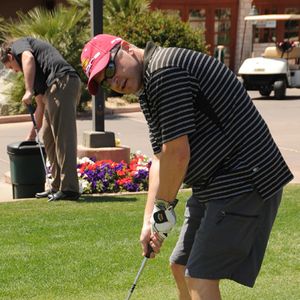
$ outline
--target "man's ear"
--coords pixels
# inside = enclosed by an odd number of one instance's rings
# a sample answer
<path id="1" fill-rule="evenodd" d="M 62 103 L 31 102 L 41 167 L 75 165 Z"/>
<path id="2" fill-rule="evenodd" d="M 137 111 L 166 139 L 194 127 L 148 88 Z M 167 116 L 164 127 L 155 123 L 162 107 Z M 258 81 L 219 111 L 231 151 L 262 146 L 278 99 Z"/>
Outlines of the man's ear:
<path id="1" fill-rule="evenodd" d="M 7 54 L 9 61 L 11 61 L 15 59 L 13 55 L 14 54 L 9 53 Z"/>
<path id="2" fill-rule="evenodd" d="M 123 50 L 128 53 L 131 54 L 133 53 L 133 50 L 134 46 L 126 41 L 122 40 L 121 45 L 122 50 Z"/>

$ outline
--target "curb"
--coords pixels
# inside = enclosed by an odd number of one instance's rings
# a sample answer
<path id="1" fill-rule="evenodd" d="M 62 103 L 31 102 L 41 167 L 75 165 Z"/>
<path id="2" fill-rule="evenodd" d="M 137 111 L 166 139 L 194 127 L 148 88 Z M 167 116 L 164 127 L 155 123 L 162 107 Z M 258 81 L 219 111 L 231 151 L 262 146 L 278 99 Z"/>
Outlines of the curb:
<path id="1" fill-rule="evenodd" d="M 0 124 L 14 123 L 23 122 L 27 122 L 31 121 L 31 118 L 29 114 L 21 114 L 19 115 L 0 116 Z M 105 110 L 105 114 L 109 115 L 113 115 L 126 113 L 141 112 L 141 109 L 139 105 L 138 106 L 118 107 L 114 108 L 110 108 L 106 107 Z M 82 119 L 80 118 L 87 117 L 92 117 L 92 112 L 80 113 L 81 112 L 77 113 L 77 118 Z"/>
<path id="2" fill-rule="evenodd" d="M 25 114 L 23 115 L 18 115 L 4 116 L 0 116 L 0 124 L 13 123 L 22 122 L 26 122 L 31 121 L 31 118 L 29 114 Z"/>
<path id="3" fill-rule="evenodd" d="M 4 177 L 4 183 L 9 184 L 13 184 L 11 182 L 11 178 L 10 171 L 6 171 L 8 172 L 5 172 L 3 179 Z"/>
<path id="4" fill-rule="evenodd" d="M 90 201 L 92 202 L 96 197 L 96 199 L 108 197 L 115 197 L 130 196 L 145 195 L 145 198 L 148 193 L 148 191 L 131 192 L 123 191 L 124 192 L 114 193 L 101 193 L 85 194 L 81 194 L 82 199 L 86 198 L 85 202 L 86 201 Z M 9 199 L 0 199 L 0 205 L 3 203 L 17 202 L 20 201 L 41 200 L 43 199 L 29 198 L 11 198 Z M 183 191 L 192 192 L 192 188 L 181 188 L 183 189 L 179 189 L 179 191 Z M 5 185 L 7 189 L 8 188 L 8 184 L 0 182 L 0 186 Z"/>
<path id="5" fill-rule="evenodd" d="M 110 115 L 126 113 L 141 112 L 141 109 L 138 103 L 138 106 L 132 106 L 122 107 L 110 108 L 106 107 L 105 110 L 105 114 L 112 114 Z"/>

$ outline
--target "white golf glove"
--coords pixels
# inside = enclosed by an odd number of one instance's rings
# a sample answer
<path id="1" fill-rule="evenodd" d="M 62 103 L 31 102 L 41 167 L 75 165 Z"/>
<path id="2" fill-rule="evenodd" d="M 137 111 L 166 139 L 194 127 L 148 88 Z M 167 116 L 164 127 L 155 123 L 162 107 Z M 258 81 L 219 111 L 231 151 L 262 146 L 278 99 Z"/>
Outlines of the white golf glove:
<path id="1" fill-rule="evenodd" d="M 154 232 L 158 233 L 159 237 L 163 240 L 165 239 L 176 223 L 176 215 L 174 209 L 178 201 L 177 199 L 172 202 L 171 203 L 163 200 L 155 200 L 154 207 L 151 218 L 150 217 L 151 228 L 152 232 Z"/>

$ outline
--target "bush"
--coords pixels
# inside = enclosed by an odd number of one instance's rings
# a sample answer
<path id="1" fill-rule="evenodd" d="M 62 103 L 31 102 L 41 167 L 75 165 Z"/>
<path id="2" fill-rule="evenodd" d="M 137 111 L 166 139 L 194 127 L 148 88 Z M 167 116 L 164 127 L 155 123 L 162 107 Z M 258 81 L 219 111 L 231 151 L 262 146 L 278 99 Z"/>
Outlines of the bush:
<path id="1" fill-rule="evenodd" d="M 192 29 L 189 24 L 182 21 L 178 15 L 171 15 L 165 12 L 157 10 L 136 15 L 127 16 L 126 19 L 120 14 L 115 15 L 115 19 L 114 23 L 108 24 L 105 28 L 105 32 L 122 37 L 124 39 L 134 44 L 138 47 L 144 48 L 147 42 L 151 40 L 157 44 L 164 47 L 168 47 L 172 46 L 177 47 L 182 47 L 204 52 L 207 52 L 204 40 L 203 31 Z"/>
<path id="2" fill-rule="evenodd" d="M 90 38 L 90 21 L 89 0 L 68 0 L 69 8 L 59 5 L 52 12 L 42 8 L 35 8 L 26 13 L 18 12 L 18 20 L 4 21 L 0 16 L 0 39 L 15 38 L 26 36 L 31 36 L 42 39 L 47 41 L 59 50 L 64 57 L 77 71 L 80 74 L 82 82 L 87 83 L 87 78 L 83 73 L 80 61 L 80 57 L 81 51 L 84 45 Z M 144 48 L 147 42 L 151 40 L 157 44 L 166 47 L 172 46 L 188 48 L 204 52 L 206 52 L 206 48 L 202 31 L 193 29 L 186 23 L 182 21 L 179 16 L 169 14 L 160 10 L 152 11 L 148 10 L 149 4 L 149 0 L 135 0 L 129 1 L 115 0 L 113 1 L 105 2 L 104 12 L 105 16 L 104 21 L 104 32 L 120 36 L 139 47 Z M 10 81 L 13 87 L 8 95 L 10 105 L 13 105 L 9 112 L 15 114 L 24 112 L 24 107 L 20 104 L 24 91 L 23 81 L 21 76 L 11 76 Z M 91 99 L 84 84 L 82 91 L 81 102 L 79 109 L 83 106 L 85 102 Z M 131 13 L 133 8 L 135 13 Z M 133 102 L 136 99 L 132 97 Z"/>
<path id="3" fill-rule="evenodd" d="M 207 52 L 207 49 L 205 45 L 203 31 L 192 29 L 189 24 L 182 21 L 178 15 L 171 15 L 165 12 L 157 10 L 155 11 L 143 11 L 138 14 L 131 14 L 124 17 L 124 13 L 119 13 L 114 16 L 114 23 L 107 23 L 104 28 L 106 33 L 108 33 L 119 36 L 140 48 L 144 48 L 147 42 L 151 40 L 157 44 L 164 47 L 183 47 L 203 52 Z M 123 98 L 129 103 L 137 102 L 137 97 L 133 95 L 124 95 Z"/>
<path id="4" fill-rule="evenodd" d="M 136 95 L 132 94 L 126 94 L 128 95 L 123 95 L 122 98 L 124 100 L 128 103 L 137 103 L 138 101 L 138 97 Z"/>
<path id="5" fill-rule="evenodd" d="M 8 103 L 8 114 L 11 115 L 26 113 L 26 107 L 23 105 L 21 100 L 25 92 L 24 81 L 24 77 L 22 73 L 18 73 L 16 74 L 11 74 L 6 78 L 4 80 L 11 84 L 11 87 L 7 89 L 4 93 L 8 98 L 7 105 Z"/>
<path id="6" fill-rule="evenodd" d="M 86 76 L 83 73 L 80 61 L 80 57 L 82 46 L 90 37 L 89 20 L 87 17 L 88 11 L 83 10 L 79 10 L 75 7 L 67 8 L 60 4 L 55 10 L 51 11 L 38 7 L 31 10 L 26 13 L 18 12 L 18 20 L 12 20 L 5 22 L 0 22 L 0 32 L 2 32 L 2 39 L 10 40 L 26 36 L 30 36 L 44 40 L 48 42 L 58 49 L 62 55 L 76 70 L 80 75 L 82 80 L 86 80 Z M 13 106 L 9 113 L 15 114 L 24 113 L 24 107 L 19 103 L 24 93 L 24 85 L 22 76 L 11 76 L 9 79 L 12 84 L 11 92 L 8 95 L 8 103 Z M 85 92 L 85 87 L 82 92 L 81 102 L 91 98 Z"/>

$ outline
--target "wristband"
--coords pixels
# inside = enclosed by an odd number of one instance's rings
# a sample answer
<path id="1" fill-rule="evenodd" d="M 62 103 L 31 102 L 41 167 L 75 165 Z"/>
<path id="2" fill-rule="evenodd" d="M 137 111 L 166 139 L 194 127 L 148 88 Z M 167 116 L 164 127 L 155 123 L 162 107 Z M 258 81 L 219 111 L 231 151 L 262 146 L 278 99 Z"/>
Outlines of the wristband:
<path id="1" fill-rule="evenodd" d="M 173 201 L 169 202 L 165 200 L 157 198 L 156 197 L 154 204 L 159 207 L 163 206 L 161 207 L 165 209 L 166 209 L 171 206 L 171 207 L 175 208 L 178 202 L 178 199 L 174 199 Z"/>

